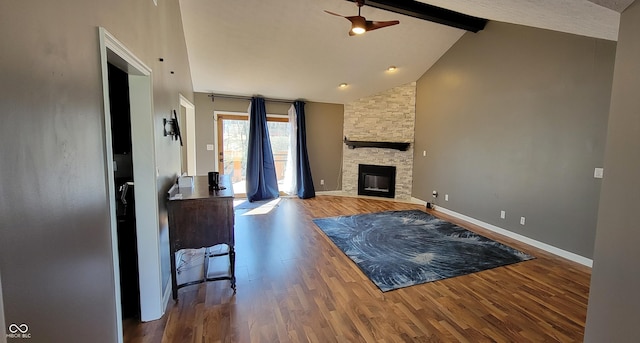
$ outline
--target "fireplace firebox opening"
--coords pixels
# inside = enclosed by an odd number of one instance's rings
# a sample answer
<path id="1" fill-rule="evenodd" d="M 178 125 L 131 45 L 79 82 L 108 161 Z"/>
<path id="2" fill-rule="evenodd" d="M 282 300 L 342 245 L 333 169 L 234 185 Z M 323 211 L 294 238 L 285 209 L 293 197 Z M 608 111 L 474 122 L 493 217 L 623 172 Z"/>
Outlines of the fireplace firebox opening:
<path id="1" fill-rule="evenodd" d="M 395 189 L 396 167 L 392 166 L 385 166 L 373 165 L 359 164 L 358 169 L 358 195 L 363 195 L 384 197 L 391 198 L 395 198 Z"/>

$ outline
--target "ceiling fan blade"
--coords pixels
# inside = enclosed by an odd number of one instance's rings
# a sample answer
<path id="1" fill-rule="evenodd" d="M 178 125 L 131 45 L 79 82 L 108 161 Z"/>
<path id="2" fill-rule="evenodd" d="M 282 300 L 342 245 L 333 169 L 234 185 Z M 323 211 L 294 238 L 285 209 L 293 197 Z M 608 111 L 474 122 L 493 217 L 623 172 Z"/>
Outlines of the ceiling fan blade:
<path id="1" fill-rule="evenodd" d="M 325 12 L 332 15 L 346 18 L 345 16 L 332 12 L 325 10 L 323 11 Z"/>
<path id="2" fill-rule="evenodd" d="M 358 16 L 348 16 L 343 17 L 345 18 L 352 22 L 353 23 L 357 21 L 365 22 L 366 24 L 366 19 L 364 17 Z"/>
<path id="3" fill-rule="evenodd" d="M 325 10 L 325 12 L 332 15 L 337 16 L 344 18 L 348 20 L 353 24 L 358 21 L 365 23 L 364 25 L 366 25 L 366 20 L 364 17 L 358 16 L 345 16 L 332 12 Z"/>
<path id="4" fill-rule="evenodd" d="M 381 28 L 395 25 L 399 24 L 399 20 L 395 20 L 391 21 L 366 21 L 366 31 L 369 31 Z"/>

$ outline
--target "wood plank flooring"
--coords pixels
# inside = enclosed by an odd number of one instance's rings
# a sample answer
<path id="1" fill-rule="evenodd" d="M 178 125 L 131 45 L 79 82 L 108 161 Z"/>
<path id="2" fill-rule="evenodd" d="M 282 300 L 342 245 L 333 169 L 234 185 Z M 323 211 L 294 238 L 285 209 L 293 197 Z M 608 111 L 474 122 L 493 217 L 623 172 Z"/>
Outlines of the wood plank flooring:
<path id="1" fill-rule="evenodd" d="M 311 221 L 315 218 L 402 209 L 424 209 L 417 205 L 372 199 L 327 196 L 306 200 L 283 198 L 277 207 L 267 214 L 247 215 L 251 210 L 236 210 L 237 294 L 233 296 L 228 281 L 211 282 L 179 289 L 179 302 L 171 300 L 165 316 L 160 320 L 147 323 L 125 321 L 125 342 L 379 342 L 582 342 L 590 281 L 590 269 L 475 226 L 434 212 L 438 216 L 535 256 L 534 260 L 463 276 L 382 293 Z"/>

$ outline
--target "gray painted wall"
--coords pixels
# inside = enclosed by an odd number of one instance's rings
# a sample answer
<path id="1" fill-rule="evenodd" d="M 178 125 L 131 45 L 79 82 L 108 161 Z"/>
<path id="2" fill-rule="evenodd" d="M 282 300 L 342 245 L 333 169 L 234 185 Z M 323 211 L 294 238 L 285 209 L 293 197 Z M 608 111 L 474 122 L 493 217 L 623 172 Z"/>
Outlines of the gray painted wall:
<path id="1" fill-rule="evenodd" d="M 467 33 L 417 82 L 413 196 L 428 201 L 432 201 L 431 192 L 436 189 L 441 195 L 436 201 L 440 206 L 588 258 L 592 257 L 601 180 L 593 178 L 594 167 L 602 167 L 616 42 L 606 41 L 491 21 L 484 30 L 476 34 Z M 519 225 L 520 216 L 526 217 L 526 226 Z M 500 219 L 500 210 L 506 210 L 506 219 Z M 444 194 L 449 194 L 449 202 L 444 201 Z"/>
<path id="2" fill-rule="evenodd" d="M 102 1 L 94 0 L 36 1 L 2 0 L 0 4 L 0 66 L 1 70 L 0 97 L 4 125 L 0 125 L 0 174 L 5 181 L 0 184 L 0 260 L 6 323 L 28 323 L 32 337 L 29 342 L 116 342 L 115 284 L 113 273 L 106 180 L 102 84 L 97 26 L 103 26 L 153 70 L 154 102 L 159 198 L 163 199 L 166 189 L 180 169 L 179 145 L 162 137 L 162 118 L 178 107 L 178 92 L 192 100 L 193 95 L 178 0 L 161 0 L 157 7 L 149 0 L 132 2 L 127 0 Z M 161 208 L 159 233 L 163 246 L 159 247 L 163 258 L 163 284 L 169 281 L 166 213 Z"/>
<path id="3" fill-rule="evenodd" d="M 342 158 L 342 138 L 344 111 L 344 106 L 340 104 L 335 104 L 307 102 L 305 106 L 308 151 L 314 184 L 316 191 L 340 189 L 340 170 Z M 197 171 L 198 175 L 205 175 L 216 168 L 216 159 L 213 151 L 206 151 L 206 144 L 218 144 L 214 140 L 214 111 L 225 111 L 246 113 L 250 102 L 245 100 L 217 98 L 212 102 L 207 93 L 195 93 L 196 123 L 196 141 Z M 266 102 L 267 114 L 282 114 L 286 116 L 291 105 L 286 103 Z M 325 185 L 320 185 L 320 179 L 325 179 Z"/>
<path id="4" fill-rule="evenodd" d="M 319 103 L 315 102 L 308 102 L 305 107 L 306 118 L 307 138 L 309 160 L 316 192 L 321 191 L 330 191 L 342 189 L 341 176 L 343 137 L 344 105 L 340 104 Z M 320 185 L 321 180 L 325 181 L 325 185 Z"/>
<path id="5" fill-rule="evenodd" d="M 636 1 L 622 14 L 617 50 L 605 156 L 605 173 L 601 193 L 589 303 L 585 336 L 585 342 L 637 342 L 640 319 L 640 275 L 638 271 L 640 233 L 637 214 L 640 207 L 640 97 L 638 93 L 640 89 L 640 43 L 637 38 L 640 34 L 640 2 Z"/>

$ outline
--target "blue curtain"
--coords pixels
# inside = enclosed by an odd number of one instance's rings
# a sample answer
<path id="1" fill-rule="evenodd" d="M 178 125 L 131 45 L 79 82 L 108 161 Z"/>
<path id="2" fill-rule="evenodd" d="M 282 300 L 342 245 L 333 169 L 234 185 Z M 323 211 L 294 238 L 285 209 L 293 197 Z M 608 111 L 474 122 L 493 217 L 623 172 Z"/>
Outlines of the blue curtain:
<path id="1" fill-rule="evenodd" d="M 250 202 L 267 199 L 277 198 L 279 195 L 275 165 L 268 131 L 265 102 L 264 98 L 257 97 L 253 97 L 251 101 L 249 120 L 250 121 L 246 177 L 246 187 L 247 197 Z"/>
<path id="2" fill-rule="evenodd" d="M 308 156 L 306 138 L 306 134 L 305 113 L 304 109 L 305 103 L 298 100 L 293 103 L 296 113 L 298 126 L 297 135 L 297 164 L 296 168 L 297 182 L 297 194 L 299 198 L 305 199 L 315 197 L 315 193 Z"/>

